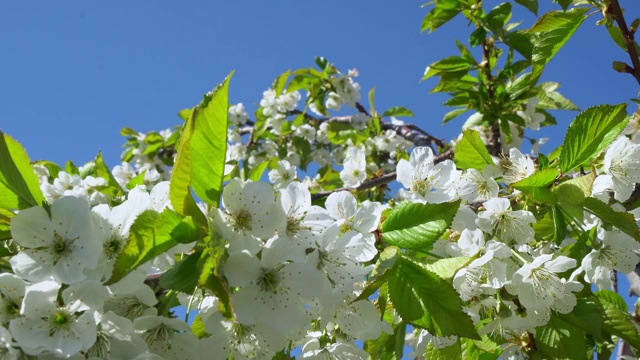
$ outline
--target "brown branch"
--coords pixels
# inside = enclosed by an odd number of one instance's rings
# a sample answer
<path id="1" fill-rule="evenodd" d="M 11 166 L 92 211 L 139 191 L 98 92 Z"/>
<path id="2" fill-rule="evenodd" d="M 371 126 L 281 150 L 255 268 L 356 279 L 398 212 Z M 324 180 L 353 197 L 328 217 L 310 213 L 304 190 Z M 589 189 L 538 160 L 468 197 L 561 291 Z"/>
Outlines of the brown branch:
<path id="1" fill-rule="evenodd" d="M 366 181 L 356 188 L 346 188 L 348 187 L 339 188 L 328 191 L 319 192 L 311 194 L 312 200 L 316 200 L 327 196 L 333 193 L 341 191 L 361 191 L 369 189 L 389 183 L 395 180 L 398 174 L 394 171 L 376 178 Z M 453 150 L 449 150 L 440 154 L 434 158 L 434 163 L 439 163 L 445 160 L 453 158 Z"/>
<path id="2" fill-rule="evenodd" d="M 416 146 L 430 146 L 434 143 L 438 148 L 442 148 L 446 146 L 444 139 L 440 139 L 428 133 L 414 124 L 406 124 L 398 125 L 385 121 L 381 121 L 381 127 L 384 131 L 390 129 L 395 131 L 399 135 L 407 140 L 412 142 Z M 352 116 L 320 117 L 315 117 L 312 115 L 296 109 L 287 113 L 290 115 L 303 115 L 308 121 L 312 121 L 317 123 L 330 122 L 335 122 L 350 123 Z M 241 136 L 252 132 L 254 128 L 254 122 L 247 122 L 248 125 L 241 127 L 238 131 Z"/>
<path id="3" fill-rule="evenodd" d="M 632 69 L 632 74 L 638 83 L 640 85 L 640 61 L 636 49 L 636 45 L 634 37 L 634 32 L 630 31 L 626 23 L 620 4 L 618 0 L 611 0 L 609 7 L 607 9 L 607 13 L 611 14 L 615 20 L 620 30 L 633 66 Z"/>
<path id="4" fill-rule="evenodd" d="M 370 115 L 364 107 L 363 105 L 358 102 L 356 102 L 356 108 L 359 112 L 364 114 L 368 116 L 370 116 Z"/>

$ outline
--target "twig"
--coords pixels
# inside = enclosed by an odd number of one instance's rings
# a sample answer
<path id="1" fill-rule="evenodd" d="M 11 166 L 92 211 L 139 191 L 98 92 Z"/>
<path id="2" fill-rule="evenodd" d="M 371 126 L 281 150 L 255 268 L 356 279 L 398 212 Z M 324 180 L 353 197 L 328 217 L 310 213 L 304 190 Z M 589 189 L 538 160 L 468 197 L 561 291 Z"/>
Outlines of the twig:
<path id="1" fill-rule="evenodd" d="M 360 191 L 365 190 L 386 184 L 396 179 L 397 173 L 394 171 L 376 178 L 366 181 L 356 188 L 346 188 L 348 187 L 339 188 L 328 191 L 318 192 L 311 195 L 313 201 L 327 196 L 333 193 L 341 191 Z M 434 163 L 439 163 L 447 159 L 451 159 L 453 156 L 453 150 L 449 150 L 440 154 L 434 158 Z"/>
<path id="2" fill-rule="evenodd" d="M 370 115 L 364 107 L 363 105 L 358 102 L 356 102 L 356 109 L 360 112 L 368 116 L 370 116 Z"/>
<path id="3" fill-rule="evenodd" d="M 433 136 L 414 124 L 404 124 L 400 125 L 384 121 L 380 122 L 382 130 L 393 130 L 402 137 L 412 142 L 416 146 L 430 146 L 434 143 L 438 148 L 442 148 L 446 146 L 446 142 L 442 139 Z M 320 117 L 315 117 L 312 115 L 296 109 L 287 113 L 290 115 L 303 115 L 308 121 L 312 121 L 317 123 L 330 122 L 335 122 L 350 123 L 353 116 Z M 238 129 L 238 133 L 241 135 L 250 134 L 254 129 L 254 122 L 247 122 L 246 125 Z"/>
<path id="4" fill-rule="evenodd" d="M 630 31 L 626 23 L 620 4 L 618 0 L 611 0 L 607 12 L 613 16 L 621 32 L 623 38 L 633 66 L 630 70 L 634 70 L 631 73 L 640 85 L 640 59 L 639 59 L 634 38 L 634 32 Z"/>

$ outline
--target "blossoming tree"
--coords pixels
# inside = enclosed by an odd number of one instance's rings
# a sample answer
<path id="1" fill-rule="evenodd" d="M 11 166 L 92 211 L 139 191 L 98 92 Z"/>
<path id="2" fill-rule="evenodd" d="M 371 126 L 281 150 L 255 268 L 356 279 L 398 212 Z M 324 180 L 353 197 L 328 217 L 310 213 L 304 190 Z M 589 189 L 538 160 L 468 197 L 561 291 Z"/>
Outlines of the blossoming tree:
<path id="1" fill-rule="evenodd" d="M 242 103 L 228 104 L 231 74 L 196 106 L 179 112 L 184 124 L 176 128 L 143 134 L 129 128 L 121 130 L 127 141 L 121 164 L 109 169 L 100 155 L 84 166 L 43 161 L 31 162 L 17 140 L 0 133 L 0 257 L 0 351 L 3 359 L 43 358 L 100 359 L 285 359 L 295 356 L 306 359 L 400 359 L 411 346 L 412 357 L 436 359 L 559 358 L 609 358 L 618 339 L 624 341 L 623 354 L 637 355 L 640 348 L 640 310 L 631 313 L 617 290 L 617 273 L 629 273 L 633 291 L 640 292 L 634 269 L 640 261 L 640 188 L 640 115 L 628 115 L 627 104 L 597 105 L 580 112 L 569 126 L 562 145 L 548 154 L 520 149 L 525 133 L 556 124 L 549 110 L 578 110 L 573 103 L 558 92 L 558 83 L 539 81 L 546 65 L 588 17 L 599 13 L 613 40 L 628 53 L 631 64 L 614 61 L 613 70 L 631 74 L 640 85 L 640 61 L 634 35 L 640 19 L 627 24 L 618 0 L 557 1 L 558 9 L 544 14 L 527 30 L 508 22 L 514 5 L 537 13 L 537 0 L 506 1 L 490 9 L 475 0 L 437 0 L 430 8 L 421 27 L 432 32 L 455 16 L 464 16 L 471 24 L 468 44 L 457 43 L 460 54 L 429 64 L 422 79 L 439 78 L 433 91 L 448 93 L 446 123 L 470 111 L 459 137 L 448 142 L 394 117 L 412 115 L 408 108 L 375 109 L 373 90 L 365 107 L 355 69 L 344 73 L 324 58 L 316 58 L 315 67 L 284 72 L 274 80 L 251 115 Z M 185 317 L 174 316 L 177 305 L 187 309 Z"/>

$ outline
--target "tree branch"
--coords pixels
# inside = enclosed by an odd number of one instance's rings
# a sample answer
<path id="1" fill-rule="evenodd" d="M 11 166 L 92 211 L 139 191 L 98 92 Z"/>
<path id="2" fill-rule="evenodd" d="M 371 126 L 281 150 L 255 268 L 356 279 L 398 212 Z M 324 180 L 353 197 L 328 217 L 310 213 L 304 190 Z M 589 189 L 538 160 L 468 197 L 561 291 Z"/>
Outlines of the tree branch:
<path id="1" fill-rule="evenodd" d="M 348 188 L 346 187 L 334 189 L 329 191 L 319 192 L 311 194 L 312 200 L 316 200 L 327 196 L 333 193 L 341 191 L 360 191 L 365 190 L 386 184 L 396 179 L 397 173 L 394 171 L 376 178 L 366 181 L 356 188 Z M 434 163 L 439 163 L 447 159 L 453 158 L 453 150 L 449 150 L 440 154 L 434 158 Z"/>
<path id="2" fill-rule="evenodd" d="M 631 73 L 640 85 L 640 60 L 637 53 L 634 35 L 635 30 L 629 30 L 624 17 L 620 4 L 618 0 L 611 0 L 606 12 L 612 15 L 618 25 L 625 43 L 630 58 L 633 65 Z"/>
<path id="3" fill-rule="evenodd" d="M 410 123 L 406 124 L 395 124 L 382 120 L 380 122 L 382 130 L 393 130 L 399 135 L 407 140 L 412 142 L 416 146 L 428 146 L 432 147 L 432 144 L 436 144 L 437 148 L 442 148 L 446 146 L 445 140 L 433 136 L 414 124 Z M 337 122 L 350 123 L 353 116 L 320 117 L 315 117 L 308 113 L 296 109 L 289 112 L 287 115 L 303 115 L 306 120 L 319 123 L 328 122 Z M 248 121 L 245 126 L 244 126 L 237 130 L 240 135 L 250 134 L 254 128 L 254 122 Z M 362 113 L 369 115 L 363 107 L 359 105 L 359 109 L 362 108 Z"/>

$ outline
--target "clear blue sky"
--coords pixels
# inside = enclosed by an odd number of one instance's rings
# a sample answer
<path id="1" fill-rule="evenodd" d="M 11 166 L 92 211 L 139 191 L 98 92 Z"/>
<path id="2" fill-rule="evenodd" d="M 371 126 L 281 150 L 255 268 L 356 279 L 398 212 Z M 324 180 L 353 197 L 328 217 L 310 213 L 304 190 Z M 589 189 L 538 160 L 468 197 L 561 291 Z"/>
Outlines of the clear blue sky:
<path id="1" fill-rule="evenodd" d="M 25 146 L 32 159 L 46 159 L 61 163 L 68 159 L 84 164 L 101 149 L 109 166 L 117 165 L 123 141 L 118 132 L 123 126 L 130 126 L 142 132 L 180 124 L 176 111 L 196 104 L 204 93 L 221 81 L 232 69 L 236 70 L 230 89 L 230 101 L 255 104 L 276 76 L 284 70 L 313 66 L 313 56 L 324 56 L 343 70 L 358 67 L 364 94 L 375 84 L 378 109 L 399 105 L 412 109 L 417 116 L 413 121 L 437 135 L 448 138 L 456 134 L 462 119 L 443 129 L 440 125 L 442 116 L 448 109 L 440 105 L 446 99 L 445 95 L 427 95 L 435 80 L 420 84 L 418 80 L 429 63 L 457 52 L 453 38 L 466 42 L 466 23 L 461 18 L 430 35 L 418 33 L 426 9 L 419 8 L 421 1 L 270 1 L 90 1 L 53 1 L 3 2 L 0 6 L 0 129 L 13 136 Z M 595 27 L 596 15 L 587 20 L 578 33 L 551 63 L 543 78 L 563 83 L 560 90 L 582 108 L 601 103 L 619 103 L 635 95 L 638 88 L 631 77 L 610 71 L 611 60 L 627 60 L 624 53 L 609 40 L 605 29 Z M 531 18 L 516 4 L 517 13 L 511 21 L 526 20 L 522 27 L 531 26 Z M 634 0 L 621 1 L 630 14 L 640 14 L 640 5 Z M 562 128 L 575 114 L 557 113 Z M 554 144 L 558 144 L 561 138 L 554 136 Z M 553 150 L 550 144 L 541 151 Z"/>
<path id="2" fill-rule="evenodd" d="M 440 126 L 443 114 L 450 110 L 441 105 L 446 95 L 427 95 L 434 82 L 418 83 L 428 63 L 457 53 L 453 38 L 467 43 L 466 22 L 460 18 L 430 35 L 419 33 L 421 21 L 428 10 L 419 7 L 421 1 L 346 0 L 308 1 L 113 1 L 77 0 L 73 1 L 9 1 L 0 3 L 0 129 L 23 143 L 32 160 L 45 159 L 62 164 L 69 158 L 79 165 L 89 161 L 102 149 L 108 166 L 118 165 L 123 139 L 118 133 L 122 127 L 129 126 L 140 131 L 158 130 L 180 124 L 177 111 L 198 103 L 202 95 L 217 84 L 232 70 L 236 70 L 231 86 L 230 101 L 257 104 L 273 79 L 284 70 L 313 66 L 314 56 L 325 56 L 343 71 L 358 68 L 364 97 L 371 86 L 376 86 L 376 107 L 381 110 L 398 105 L 410 108 L 417 116 L 412 121 L 435 135 L 448 139 L 457 134 L 463 120 L 454 121 L 444 128 Z M 624 102 L 637 94 L 638 86 L 630 75 L 614 73 L 610 68 L 613 60 L 628 61 L 626 54 L 614 45 L 604 28 L 594 26 L 600 17 L 597 13 L 589 19 L 549 65 L 542 79 L 562 83 L 561 92 L 583 109 L 592 105 Z M 548 153 L 562 141 L 562 134 L 575 113 L 555 112 L 560 126 L 541 133 L 553 139 L 540 150 Z M 640 16 L 640 5 L 637 0 L 621 0 L 630 20 Z M 513 21 L 524 20 L 523 29 L 532 25 L 532 17 L 516 4 Z M 488 6 L 497 5 L 497 1 L 487 1 Z M 549 10 L 552 5 L 540 5 Z"/>

